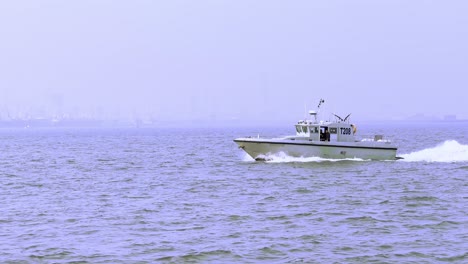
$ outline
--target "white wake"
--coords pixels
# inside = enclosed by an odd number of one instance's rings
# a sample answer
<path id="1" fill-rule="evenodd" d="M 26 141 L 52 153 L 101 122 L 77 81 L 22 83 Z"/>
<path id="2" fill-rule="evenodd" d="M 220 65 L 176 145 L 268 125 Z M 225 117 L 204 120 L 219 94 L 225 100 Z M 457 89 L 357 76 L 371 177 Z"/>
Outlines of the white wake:
<path id="1" fill-rule="evenodd" d="M 331 159 L 316 157 L 294 157 L 290 156 L 283 152 L 279 152 L 281 153 L 278 153 L 266 155 L 259 157 L 261 161 L 262 160 L 263 160 L 268 163 L 297 163 L 320 162 L 328 162 L 349 161 L 364 161 L 366 160 L 356 158 L 338 159 Z M 255 161 L 247 154 L 245 154 L 244 161 Z"/>
<path id="2" fill-rule="evenodd" d="M 413 162 L 417 161 L 436 162 L 468 162 L 468 145 L 461 144 L 454 140 L 448 140 L 433 148 L 429 148 L 407 154 L 400 155 L 404 158 L 402 161 Z"/>

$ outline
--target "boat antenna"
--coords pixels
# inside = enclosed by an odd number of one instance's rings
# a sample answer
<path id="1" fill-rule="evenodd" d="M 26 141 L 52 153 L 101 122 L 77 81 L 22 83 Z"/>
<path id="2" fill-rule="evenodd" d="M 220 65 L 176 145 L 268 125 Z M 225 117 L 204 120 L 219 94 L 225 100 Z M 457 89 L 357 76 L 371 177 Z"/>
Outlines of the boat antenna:
<path id="1" fill-rule="evenodd" d="M 341 122 L 346 122 L 350 116 L 352 114 L 348 114 L 345 118 L 342 118 L 336 114 L 333 114 L 334 116 L 338 118 Z"/>
<path id="2" fill-rule="evenodd" d="M 325 102 L 324 99 L 320 99 L 319 103 L 317 108 L 320 109 L 320 106 L 323 105 L 321 104 Z"/>
<path id="3" fill-rule="evenodd" d="M 339 121 L 344 122 L 344 119 L 339 116 L 338 115 L 333 113 L 333 115 L 337 118 L 338 118 Z"/>
<path id="4" fill-rule="evenodd" d="M 351 114 L 352 113 L 348 114 L 344 119 L 344 122 L 346 122 L 350 116 Z"/>
<path id="5" fill-rule="evenodd" d="M 304 121 L 307 120 L 307 109 L 306 102 L 304 102 Z"/>

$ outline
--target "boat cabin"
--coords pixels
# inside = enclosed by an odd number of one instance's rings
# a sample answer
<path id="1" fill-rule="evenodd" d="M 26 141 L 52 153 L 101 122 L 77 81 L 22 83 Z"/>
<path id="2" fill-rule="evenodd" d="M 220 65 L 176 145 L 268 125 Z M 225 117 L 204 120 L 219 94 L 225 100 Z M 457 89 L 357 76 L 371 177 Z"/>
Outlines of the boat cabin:
<path id="1" fill-rule="evenodd" d="M 309 121 L 308 120 L 304 121 L 301 120 L 295 125 L 296 129 L 296 137 L 307 138 L 311 141 L 320 141 L 351 142 L 355 141 L 355 137 L 356 129 L 354 125 L 346 123 L 336 122 L 322 122 L 318 123 Z"/>

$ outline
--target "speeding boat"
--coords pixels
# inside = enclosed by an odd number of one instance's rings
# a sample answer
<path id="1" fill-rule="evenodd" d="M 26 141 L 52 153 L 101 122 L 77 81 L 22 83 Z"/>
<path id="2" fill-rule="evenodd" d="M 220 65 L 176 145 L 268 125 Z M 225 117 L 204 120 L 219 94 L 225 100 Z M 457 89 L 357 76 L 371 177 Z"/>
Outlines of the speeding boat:
<path id="1" fill-rule="evenodd" d="M 395 160 L 400 158 L 396 156 L 397 150 L 397 146 L 387 139 L 382 135 L 376 135 L 369 137 L 360 138 L 357 134 L 357 126 L 349 122 L 350 114 L 344 118 L 334 114 L 335 121 L 318 121 L 317 116 L 324 101 L 322 98 L 319 103 L 316 111 L 309 111 L 310 119 L 301 120 L 295 124 L 296 135 L 279 138 L 269 138 L 251 137 L 237 138 L 233 141 L 251 157 L 256 160 L 267 160 L 276 154 L 283 154 L 293 157 L 316 157 L 328 159 L 353 159 L 376 160 Z"/>

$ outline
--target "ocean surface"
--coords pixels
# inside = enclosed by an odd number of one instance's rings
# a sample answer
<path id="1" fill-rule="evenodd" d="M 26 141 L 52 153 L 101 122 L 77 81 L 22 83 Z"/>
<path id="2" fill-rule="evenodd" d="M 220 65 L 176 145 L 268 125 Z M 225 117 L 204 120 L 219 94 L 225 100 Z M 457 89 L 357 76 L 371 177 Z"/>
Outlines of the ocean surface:
<path id="1" fill-rule="evenodd" d="M 0 129 L 0 263 L 468 263 L 468 123 L 383 123 L 358 126 L 358 133 L 388 135 L 399 145 L 398 155 L 405 158 L 397 161 L 329 160 L 314 158 L 295 158 L 279 155 L 266 162 L 255 162 L 240 150 L 232 140 L 237 137 L 252 136 L 278 137 L 294 133 L 294 127 L 225 128 L 62 129 Z"/>

